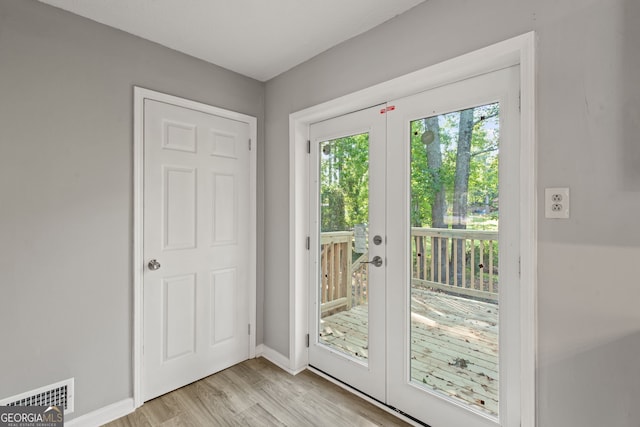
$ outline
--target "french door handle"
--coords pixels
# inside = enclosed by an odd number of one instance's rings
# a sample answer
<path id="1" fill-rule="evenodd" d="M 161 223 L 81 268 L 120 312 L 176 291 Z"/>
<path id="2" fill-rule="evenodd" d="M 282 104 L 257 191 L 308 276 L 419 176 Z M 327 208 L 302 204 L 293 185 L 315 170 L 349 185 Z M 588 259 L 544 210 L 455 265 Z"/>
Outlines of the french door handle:
<path id="1" fill-rule="evenodd" d="M 377 267 L 381 267 L 383 265 L 383 261 L 381 257 L 380 256 L 376 256 L 370 261 L 364 261 L 361 263 L 367 263 L 372 264 Z"/>

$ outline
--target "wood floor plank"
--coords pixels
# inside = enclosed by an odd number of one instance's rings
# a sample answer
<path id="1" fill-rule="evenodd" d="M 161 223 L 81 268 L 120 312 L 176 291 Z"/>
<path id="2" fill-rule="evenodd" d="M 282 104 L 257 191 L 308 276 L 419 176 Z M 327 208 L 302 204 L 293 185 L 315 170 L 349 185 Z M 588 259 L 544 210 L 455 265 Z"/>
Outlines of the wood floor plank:
<path id="1" fill-rule="evenodd" d="M 107 424 L 111 427 L 151 427 L 158 424 L 151 423 L 144 412 L 146 411 L 138 410 L 133 413 L 127 416 L 114 421 L 114 422 Z"/>
<path id="2" fill-rule="evenodd" d="M 237 420 L 239 425 L 246 426 L 255 425 L 259 425 L 267 427 L 276 427 L 287 426 L 279 420 L 259 403 L 252 406 L 240 414 Z"/>
<path id="3" fill-rule="evenodd" d="M 194 417 L 188 414 L 181 413 L 175 417 L 171 418 L 160 424 L 156 424 L 160 427 L 199 427 L 198 423 Z"/>
<path id="4" fill-rule="evenodd" d="M 211 376 L 145 403 L 132 414 L 109 423 L 106 427 L 189 427 L 212 426 L 288 426 L 292 427 L 307 426 L 330 427 L 353 426 L 408 426 L 403 421 L 308 370 L 293 376 L 262 358 L 248 360 Z"/>
<path id="5" fill-rule="evenodd" d="M 177 403 L 175 395 L 167 395 L 165 399 L 156 399 L 149 401 L 147 405 L 144 406 L 144 410 L 143 412 L 152 425 L 160 425 L 181 415 L 183 411 L 182 407 Z"/>

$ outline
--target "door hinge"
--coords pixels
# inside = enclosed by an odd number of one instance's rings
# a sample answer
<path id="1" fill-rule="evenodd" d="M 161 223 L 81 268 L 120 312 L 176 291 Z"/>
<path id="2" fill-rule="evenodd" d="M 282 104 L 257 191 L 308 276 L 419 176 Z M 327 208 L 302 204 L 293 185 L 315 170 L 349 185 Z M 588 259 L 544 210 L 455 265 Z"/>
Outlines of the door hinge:
<path id="1" fill-rule="evenodd" d="M 518 260 L 518 277 L 521 278 L 521 257 L 519 257 Z"/>
<path id="2" fill-rule="evenodd" d="M 306 334 L 306 347 L 309 348 L 310 344 L 310 335 L 308 334 Z"/>
<path id="3" fill-rule="evenodd" d="M 518 97 L 518 107 L 520 113 L 521 111 L 521 92 L 519 92 Z"/>
<path id="4" fill-rule="evenodd" d="M 307 140 L 307 153 L 310 154 L 311 147 L 310 146 L 310 140 Z"/>
<path id="5" fill-rule="evenodd" d="M 250 138 L 248 142 L 249 147 L 249 151 L 253 150 L 252 149 L 252 141 Z"/>
<path id="6" fill-rule="evenodd" d="M 251 335 L 251 324 L 248 324 L 248 335 Z"/>
<path id="7" fill-rule="evenodd" d="M 310 250 L 310 236 L 307 236 L 306 239 L 306 249 L 309 250 Z"/>

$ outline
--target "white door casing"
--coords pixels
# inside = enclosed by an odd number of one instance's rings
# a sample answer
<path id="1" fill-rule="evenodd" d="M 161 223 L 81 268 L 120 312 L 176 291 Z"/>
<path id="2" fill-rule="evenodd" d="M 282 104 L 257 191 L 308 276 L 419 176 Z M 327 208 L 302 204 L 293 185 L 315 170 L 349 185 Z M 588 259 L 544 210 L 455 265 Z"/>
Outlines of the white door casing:
<path id="1" fill-rule="evenodd" d="M 255 355 L 255 146 L 250 150 L 251 141 L 255 141 L 255 118 L 136 87 L 136 175 L 137 180 L 136 241 L 136 329 L 134 398 L 138 407 L 145 401 L 225 368 Z M 153 259 L 159 263 L 159 269 L 153 270 Z"/>
<path id="2" fill-rule="evenodd" d="M 290 274 L 290 369 L 297 372 L 308 363 L 308 353 L 305 348 L 305 334 L 308 323 L 308 296 L 309 258 L 304 243 L 304 237 L 309 233 L 308 188 L 309 165 L 306 149 L 310 124 L 395 99 L 400 98 L 489 72 L 520 64 L 520 108 L 519 112 L 520 128 L 519 134 L 520 154 L 517 161 L 518 179 L 511 183 L 519 194 L 519 212 L 520 296 L 516 303 L 520 313 L 519 341 L 509 344 L 519 348 L 518 376 L 520 380 L 519 425 L 533 427 L 536 423 L 536 355 L 537 344 L 536 287 L 536 183 L 535 66 L 535 33 L 531 32 L 470 53 L 346 96 L 291 114 L 290 119 L 290 239 L 291 251 Z"/>
<path id="3" fill-rule="evenodd" d="M 309 323 L 310 331 L 309 364 L 372 397 L 432 425 L 513 426 L 519 422 L 519 346 L 513 344 L 519 342 L 519 280 L 517 271 L 519 239 L 519 197 L 515 183 L 518 177 L 519 149 L 518 137 L 519 123 L 518 110 L 519 68 L 514 66 L 388 102 L 389 108 L 376 106 L 310 125 L 310 277 Z M 410 159 L 411 121 L 496 102 L 500 110 L 500 284 L 500 333 L 499 418 L 425 387 L 411 380 L 412 346 L 409 275 L 412 266 L 410 250 Z M 364 360 L 345 353 L 320 338 L 320 276 L 336 274 L 320 268 L 322 263 L 335 261 L 321 260 L 320 234 L 321 187 L 319 166 L 321 156 L 329 156 L 338 139 L 368 133 L 368 235 L 368 260 L 377 255 L 387 259 L 385 265 L 368 268 L 368 309 L 362 310 L 368 313 L 367 356 Z M 386 243 L 376 245 L 371 241 L 374 235 L 386 236 Z M 334 323 L 326 332 L 333 336 L 341 326 Z M 359 335 L 349 324 L 342 332 Z M 338 160 L 337 168 L 346 167 Z"/>

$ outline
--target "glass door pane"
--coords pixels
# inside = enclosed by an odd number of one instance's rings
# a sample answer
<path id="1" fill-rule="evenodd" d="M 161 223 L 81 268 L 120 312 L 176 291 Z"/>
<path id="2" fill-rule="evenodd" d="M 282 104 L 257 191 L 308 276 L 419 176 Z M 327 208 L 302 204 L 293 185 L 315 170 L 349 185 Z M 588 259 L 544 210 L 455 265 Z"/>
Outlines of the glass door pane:
<path id="1" fill-rule="evenodd" d="M 385 151 L 386 121 L 380 105 L 312 124 L 309 129 L 310 149 L 310 256 L 309 364 L 318 369 L 376 399 L 384 401 L 386 397 L 385 374 L 385 244 L 380 236 L 385 236 Z"/>
<path id="2" fill-rule="evenodd" d="M 498 241 L 499 222 L 498 174 L 500 119 L 499 103 L 493 103 L 411 121 L 410 250 L 411 257 L 410 276 L 410 377 L 413 384 L 462 402 L 496 417 L 499 411 L 498 305 L 499 283 Z"/>
<path id="3" fill-rule="evenodd" d="M 319 318 L 318 338 L 319 342 L 366 364 L 368 357 L 369 339 L 368 326 L 368 264 L 369 182 L 369 133 L 362 133 L 319 143 L 319 187 L 320 263 L 318 284 Z"/>

